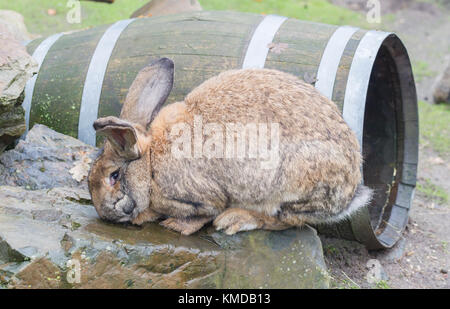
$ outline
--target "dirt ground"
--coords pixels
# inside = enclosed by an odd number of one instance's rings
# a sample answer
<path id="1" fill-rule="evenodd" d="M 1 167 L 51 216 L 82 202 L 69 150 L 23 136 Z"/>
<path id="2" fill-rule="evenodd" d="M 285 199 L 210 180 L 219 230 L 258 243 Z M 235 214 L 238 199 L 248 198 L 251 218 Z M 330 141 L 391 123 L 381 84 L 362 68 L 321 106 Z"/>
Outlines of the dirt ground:
<path id="1" fill-rule="evenodd" d="M 402 238 L 393 249 L 369 252 L 361 245 L 354 242 L 322 237 L 326 260 L 333 279 L 331 284 L 337 288 L 450 288 L 450 280 L 448 274 L 450 267 L 450 205 L 417 190 L 415 196 L 409 222 Z M 450 1 L 446 0 L 415 1 L 411 0 L 382 0 L 381 5 L 383 29 L 396 32 L 406 45 L 413 63 L 421 69 L 415 72 L 419 99 L 430 103 L 432 90 L 436 76 L 444 70 L 450 58 Z M 440 187 L 450 194 L 450 156 L 440 154 L 433 150 L 429 144 L 421 142 L 419 153 L 419 165 L 418 178 L 419 182 L 427 181 Z M 370 268 L 366 266 L 370 259 L 377 259 L 384 270 L 384 280 L 377 283 L 368 283 L 367 276 Z M 360 11 L 367 10 L 360 0 L 334 0 L 330 2 Z"/>

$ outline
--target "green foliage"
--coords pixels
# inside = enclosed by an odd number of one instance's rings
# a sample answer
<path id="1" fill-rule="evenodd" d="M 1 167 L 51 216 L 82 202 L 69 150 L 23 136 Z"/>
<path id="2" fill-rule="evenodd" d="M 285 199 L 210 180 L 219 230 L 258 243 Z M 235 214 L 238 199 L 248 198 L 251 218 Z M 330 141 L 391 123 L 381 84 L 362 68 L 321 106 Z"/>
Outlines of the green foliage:
<path id="1" fill-rule="evenodd" d="M 450 105 L 441 104 L 435 105 L 430 104 L 420 101 L 419 104 L 419 119 L 421 143 L 424 144 L 430 144 L 432 148 L 442 155 L 446 156 L 450 155 Z"/>

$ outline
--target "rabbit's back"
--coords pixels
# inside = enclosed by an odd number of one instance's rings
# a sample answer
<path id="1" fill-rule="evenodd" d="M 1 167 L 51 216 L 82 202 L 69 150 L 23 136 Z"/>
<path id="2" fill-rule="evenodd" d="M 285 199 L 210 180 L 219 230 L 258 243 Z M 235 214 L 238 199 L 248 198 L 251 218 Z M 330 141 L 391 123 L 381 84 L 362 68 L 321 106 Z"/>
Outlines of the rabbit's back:
<path id="1" fill-rule="evenodd" d="M 278 123 L 280 128 L 280 153 L 284 172 L 291 175 L 289 183 L 302 187 L 306 190 L 314 184 L 325 183 L 348 183 L 348 189 L 344 195 L 352 195 L 361 178 L 360 171 L 361 161 L 360 148 L 355 135 L 344 121 L 335 103 L 319 93 L 313 86 L 302 81 L 293 75 L 276 70 L 262 69 L 244 69 L 224 72 L 208 80 L 191 92 L 185 99 L 186 106 L 190 115 L 202 115 L 203 122 L 236 123 Z"/>
<path id="2" fill-rule="evenodd" d="M 224 125 L 228 123 L 238 124 L 261 123 L 269 125 L 276 122 L 279 126 L 279 159 L 274 169 L 262 169 L 258 159 L 245 158 L 240 160 L 223 158 L 202 158 L 175 159 L 167 151 L 171 148 L 167 144 L 166 151 L 156 158 L 159 163 L 155 165 L 156 181 L 160 184 L 162 195 L 182 197 L 182 199 L 202 199 L 202 195 L 208 193 L 207 199 L 220 208 L 229 207 L 254 208 L 273 214 L 279 212 L 283 204 L 286 209 L 287 221 L 297 212 L 319 211 L 329 214 L 336 214 L 341 212 L 351 200 L 361 179 L 360 167 L 361 161 L 360 149 L 356 137 L 344 121 L 338 109 L 334 103 L 316 91 L 314 87 L 289 74 L 274 70 L 262 69 L 246 69 L 225 72 L 206 81 L 195 89 L 185 98 L 184 105 L 183 120 L 191 124 L 195 116 L 201 116 L 203 124 L 215 123 Z"/>
<path id="3" fill-rule="evenodd" d="M 283 137 L 293 140 L 320 140 L 340 138 L 342 134 L 351 133 L 342 118 L 338 109 L 334 103 L 322 95 L 312 86 L 290 74 L 275 70 L 263 69 L 228 70 L 206 81 L 191 92 L 185 99 L 188 112 L 192 115 L 202 115 L 204 122 L 246 123 L 250 122 L 261 123 L 270 123 L 275 122 L 279 123 Z"/>

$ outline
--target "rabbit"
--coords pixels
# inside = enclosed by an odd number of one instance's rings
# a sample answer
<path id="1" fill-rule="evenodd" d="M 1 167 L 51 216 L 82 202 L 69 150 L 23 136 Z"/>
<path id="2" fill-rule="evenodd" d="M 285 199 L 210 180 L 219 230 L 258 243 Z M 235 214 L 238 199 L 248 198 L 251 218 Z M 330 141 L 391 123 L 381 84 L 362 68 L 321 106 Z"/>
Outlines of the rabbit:
<path id="1" fill-rule="evenodd" d="M 212 221 L 215 228 L 229 234 L 256 229 L 281 230 L 297 226 L 335 222 L 343 219 L 370 203 L 373 191 L 362 184 L 362 155 L 357 138 L 342 117 L 336 105 L 310 85 L 290 74 L 270 69 L 242 69 L 226 71 L 207 80 L 190 92 L 183 101 L 163 106 L 173 87 L 174 64 L 169 58 L 161 58 L 144 67 L 131 85 L 119 118 L 110 116 L 97 119 L 93 125 L 96 132 L 106 137 L 103 149 L 92 165 L 88 178 L 88 185 L 94 206 L 102 219 L 114 222 L 129 222 L 137 225 L 158 220 L 162 226 L 185 235 L 190 235 Z M 208 156 L 198 152 L 184 157 L 174 155 L 182 144 L 176 144 L 182 128 L 194 128 L 200 118 L 205 127 L 209 122 L 218 127 L 234 124 L 275 124 L 273 132 L 278 132 L 278 140 L 270 141 L 272 150 L 276 148 L 278 159 L 270 166 L 261 166 L 266 157 L 262 158 L 253 156 L 227 157 L 224 150 L 215 156 Z M 206 147 L 206 143 L 189 140 L 184 146 Z M 237 137 L 232 134 L 230 140 L 234 141 Z M 223 135 L 218 141 L 226 140 Z"/>

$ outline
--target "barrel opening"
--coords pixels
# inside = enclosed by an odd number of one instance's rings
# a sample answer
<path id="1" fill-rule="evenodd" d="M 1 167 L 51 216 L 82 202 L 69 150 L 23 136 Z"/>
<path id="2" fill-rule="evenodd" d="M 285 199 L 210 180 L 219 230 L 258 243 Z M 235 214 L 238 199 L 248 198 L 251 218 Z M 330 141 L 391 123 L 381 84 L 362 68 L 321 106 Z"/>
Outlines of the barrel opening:
<path id="1" fill-rule="evenodd" d="M 369 208 L 370 222 L 377 238 L 386 247 L 392 247 L 400 236 L 407 221 L 409 208 L 412 198 L 412 189 L 410 194 L 403 194 L 402 199 L 406 201 L 401 207 L 400 212 L 396 209 L 400 191 L 404 177 L 405 145 L 413 145 L 408 151 L 417 151 L 417 132 L 408 131 L 405 122 L 407 114 L 415 111 L 417 118 L 417 100 L 410 62 L 406 50 L 401 42 L 394 34 L 386 38 L 378 52 L 372 70 L 367 95 L 364 119 L 363 138 L 363 149 L 364 163 L 363 167 L 364 183 L 374 190 L 374 197 Z M 415 182 L 415 169 L 412 176 Z"/>

